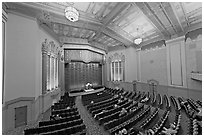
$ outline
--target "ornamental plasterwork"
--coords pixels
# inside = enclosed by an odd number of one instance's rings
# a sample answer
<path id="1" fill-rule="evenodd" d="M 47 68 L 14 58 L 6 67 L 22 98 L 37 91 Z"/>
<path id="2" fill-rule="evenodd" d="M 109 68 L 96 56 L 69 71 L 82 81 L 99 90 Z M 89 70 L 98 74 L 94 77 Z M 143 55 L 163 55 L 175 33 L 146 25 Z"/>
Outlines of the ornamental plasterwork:
<path id="1" fill-rule="evenodd" d="M 48 43 L 46 38 L 45 40 L 42 44 L 42 48 L 41 49 L 43 53 L 46 53 L 48 50 Z"/>
<path id="2" fill-rule="evenodd" d="M 108 59 L 108 63 L 111 64 L 112 58 L 113 57 L 109 57 Z"/>
<path id="3" fill-rule="evenodd" d="M 47 42 L 49 41 L 46 39 L 45 40 L 42 44 L 42 49 L 41 47 L 42 53 L 47 53 L 48 55 L 52 54 L 50 55 L 57 57 L 58 53 L 59 47 L 55 45 L 54 41 Z"/>
<path id="4" fill-rule="evenodd" d="M 113 55 L 108 58 L 108 62 L 111 63 L 113 61 L 117 60 L 121 60 L 123 63 L 125 60 L 125 55 L 121 54 L 123 53 L 117 54 L 119 53 L 114 53 Z"/>

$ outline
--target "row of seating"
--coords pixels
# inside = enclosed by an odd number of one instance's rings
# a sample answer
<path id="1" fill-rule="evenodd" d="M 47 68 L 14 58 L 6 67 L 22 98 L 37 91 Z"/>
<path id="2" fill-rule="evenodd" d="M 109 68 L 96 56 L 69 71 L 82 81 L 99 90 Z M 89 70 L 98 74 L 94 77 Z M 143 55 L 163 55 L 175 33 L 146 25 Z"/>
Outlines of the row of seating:
<path id="1" fill-rule="evenodd" d="M 80 116 L 78 110 L 75 106 L 75 97 L 70 97 L 68 93 L 65 93 L 65 95 L 61 97 L 61 98 L 58 103 L 53 104 L 56 105 L 58 105 L 60 108 L 60 104 L 62 109 L 54 110 L 51 111 L 51 117 L 54 117 L 54 120 L 49 119 L 51 120 L 54 126 L 57 124 L 57 123 L 63 125 L 63 123 L 69 122 L 73 123 L 70 126 L 62 127 L 49 132 L 43 133 L 42 134 L 62 134 L 86 134 L 86 128 L 83 122 L 83 121 Z M 63 106 L 66 106 L 66 108 L 63 108 Z M 49 122 L 47 121 L 47 123 L 51 123 Z"/>
<path id="2" fill-rule="evenodd" d="M 199 100 L 197 100 L 196 103 L 200 105 L 201 108 L 202 106 L 202 102 Z"/>
<path id="3" fill-rule="evenodd" d="M 180 102 L 182 107 L 185 111 L 187 115 L 189 118 L 193 118 L 194 116 L 195 113 L 196 115 L 196 110 L 194 109 L 193 108 L 189 103 L 188 101 L 184 101 L 183 99 L 179 97 L 180 98 L 178 98 Z"/>
<path id="4" fill-rule="evenodd" d="M 79 114 L 77 115 L 73 115 L 69 117 L 61 118 L 62 119 L 53 120 L 43 121 L 39 122 L 39 127 L 46 126 L 50 125 L 57 124 L 65 122 L 70 122 L 68 121 L 76 120 L 81 118 Z"/>
<path id="5" fill-rule="evenodd" d="M 50 120 L 48 121 L 43 121 L 39 122 L 39 127 L 27 129 L 24 130 L 24 134 L 27 135 L 39 134 L 48 135 L 53 135 L 60 134 L 58 135 L 65 134 L 86 134 L 86 128 L 82 120 L 76 107 L 75 106 L 75 97 L 69 97 L 69 96 L 66 92 L 65 95 L 61 97 L 60 101 L 59 102 L 52 105 L 53 108 L 58 108 L 56 109 L 51 109 L 51 113 Z"/>
<path id="6" fill-rule="evenodd" d="M 44 133 L 41 133 L 41 135 L 86 135 L 86 129 L 85 131 L 86 127 L 84 124 L 79 124 L 81 125 L 74 125 L 76 126 L 73 125 L 72 127 L 68 127 L 58 130 L 56 130 Z"/>
<path id="7" fill-rule="evenodd" d="M 131 92 L 120 90 L 107 90 L 107 92 L 110 92 L 113 96 L 117 94 L 118 95 L 123 96 L 127 98 L 132 99 L 138 102 L 140 102 L 144 104 L 147 104 L 147 102 L 141 102 L 144 98 L 148 97 L 149 101 L 151 100 L 151 102 L 150 103 L 154 105 L 154 103 L 156 107 L 162 106 L 162 110 L 165 103 L 166 112 L 165 110 L 165 112 L 162 116 L 153 126 L 154 127 L 149 126 L 151 128 L 147 130 L 145 130 L 144 134 L 178 134 L 179 128 L 180 130 L 181 111 L 182 103 L 185 99 L 181 97 L 176 98 L 175 96 L 171 96 L 169 97 L 166 95 L 163 96 L 159 94 L 156 94 L 156 92 L 153 92 L 152 97 L 152 99 L 149 93 L 150 92 L 140 92 L 142 91 L 135 92 Z M 110 134 L 121 134 L 121 131 L 125 131 L 128 130 L 127 134 L 138 134 L 132 129 L 137 125 L 135 121 L 131 121 L 136 115 L 132 117 L 127 118 L 126 121 L 119 120 L 120 109 L 119 109 L 113 113 L 109 113 L 110 114 L 104 117 L 103 116 L 104 114 L 108 114 L 109 110 L 103 114 L 99 114 L 103 117 L 98 119 L 100 124 L 104 125 L 104 128 L 109 131 Z M 170 128 L 166 128 L 165 132 L 161 132 L 167 120 L 170 113 L 171 105 L 171 100 L 176 111 L 176 115 L 175 117 L 174 124 L 170 123 Z M 202 107 L 202 102 L 198 100 L 196 101 L 195 101 L 191 99 L 187 99 L 188 105 L 187 110 L 191 109 L 195 111 Z M 192 127 L 191 130 L 191 134 L 199 134 L 200 130 L 200 129 L 196 127 L 194 131 Z M 142 123 L 146 123 L 148 126 L 148 123 L 154 124 L 150 121 L 154 119 L 153 117 L 149 122 L 148 119 L 151 115 L 147 117 L 145 121 L 142 121 Z M 106 124 L 115 125 L 113 126 L 107 127 Z M 99 112 L 104 109 L 103 108 L 103 106 L 101 109 L 96 112 Z M 139 127 L 139 131 L 141 131 L 146 128 L 140 129 Z M 126 107 L 126 110 L 128 110 L 128 107 Z M 196 119 L 198 122 L 199 124 L 199 120 Z M 120 122 L 117 123 L 118 119 Z M 194 133 L 192 132 L 195 131 Z"/>
<path id="8" fill-rule="evenodd" d="M 181 109 L 179 102 L 177 101 L 175 97 L 171 96 L 170 97 L 170 98 L 172 101 L 175 107 L 176 112 L 178 113 Z"/>
<path id="9" fill-rule="evenodd" d="M 156 103 L 157 97 L 155 92 L 153 92 L 153 98 L 151 104 L 154 105 Z"/>
<path id="10" fill-rule="evenodd" d="M 69 107 L 73 107 L 75 104 L 75 97 L 69 97 L 68 93 L 66 92 L 64 96 L 61 96 L 59 101 L 58 102 L 53 104 L 51 107 L 51 111 L 62 109 L 64 109 L 68 107 L 69 105 Z"/>
<path id="11" fill-rule="evenodd" d="M 109 94 L 105 91 L 110 89 L 106 89 L 103 91 L 91 94 L 85 95 L 82 96 L 82 102 L 84 106 L 85 106 L 91 103 L 92 102 L 96 103 L 99 102 L 103 101 L 104 100 L 108 99 L 112 97 L 113 96 Z"/>
<path id="12" fill-rule="evenodd" d="M 202 128 L 198 120 L 196 119 L 194 119 L 190 118 L 188 126 L 189 132 L 188 134 L 191 135 L 202 135 Z"/>
<path id="13" fill-rule="evenodd" d="M 136 112 L 132 113 L 132 115 L 130 116 L 128 115 L 124 117 L 120 118 L 116 120 L 114 120 L 107 125 L 104 125 L 104 128 L 109 131 L 109 133 L 113 134 L 117 131 L 125 126 L 126 126 L 132 122 L 138 120 L 138 118 L 142 118 L 142 117 L 150 112 L 150 107 L 148 107 L 145 109 L 139 114 L 135 116 L 134 114 L 138 113 Z M 132 118 L 134 119 L 131 119 Z"/>
<path id="14" fill-rule="evenodd" d="M 129 98 L 132 96 L 133 92 L 128 92 L 128 94 L 124 97 Z"/>
<path id="15" fill-rule="evenodd" d="M 111 114 L 121 110 L 123 108 L 125 108 L 129 106 L 129 104 L 130 106 L 132 102 L 131 102 L 126 99 L 125 100 L 117 104 L 118 107 L 119 105 L 119 107 L 111 109 L 110 110 L 103 113 L 97 115 L 96 118 L 97 120 L 101 118 L 105 117 Z"/>
<path id="16" fill-rule="evenodd" d="M 65 104 L 67 103 L 63 103 L 61 104 L 54 104 L 51 106 L 51 110 L 54 111 L 55 110 L 59 110 L 67 108 L 68 106 L 72 107 L 76 104 L 72 103 L 69 103 Z"/>
<path id="17" fill-rule="evenodd" d="M 135 97 L 132 99 L 136 101 L 139 100 L 139 99 L 142 95 L 140 91 L 139 91 Z"/>
<path id="18" fill-rule="evenodd" d="M 166 102 L 166 109 L 169 110 L 171 109 L 171 104 L 168 96 L 166 95 L 164 95 L 164 98 Z"/>
<path id="19" fill-rule="evenodd" d="M 128 120 L 122 122 L 118 125 L 108 130 L 110 134 L 114 134 L 118 132 L 119 130 L 124 129 L 129 129 L 131 128 L 146 115 L 150 112 L 150 107 L 147 107 L 144 111 L 140 111 L 143 109 L 144 105 L 141 105 L 141 106 L 137 108 L 133 114 L 135 114 L 139 111 L 142 112 L 136 115 L 132 115 L 134 116 Z"/>
<path id="20" fill-rule="evenodd" d="M 154 92 L 153 95 L 154 97 L 152 101 L 153 102 L 155 103 L 157 99 L 160 100 L 158 102 L 158 106 L 161 106 L 163 103 L 163 99 L 159 93 L 158 95 L 158 99 L 156 96 L 156 95 Z M 167 115 L 167 112 L 165 118 L 162 117 L 161 121 L 160 119 L 160 124 L 159 121 L 157 125 L 156 123 L 156 127 L 158 127 L 154 129 L 162 128 L 163 124 L 166 120 L 168 117 L 169 111 Z M 143 98 L 148 97 L 150 98 L 150 95 L 148 95 L 148 92 L 146 96 L 143 92 L 143 94 L 137 94 L 137 96 L 138 100 L 142 100 Z M 164 96 L 164 99 L 166 99 L 166 108 L 168 108 L 169 110 L 170 106 L 170 102 L 169 98 L 166 97 L 168 96 Z M 113 116 L 119 113 L 117 111 L 117 113 L 113 115 Z M 136 100 L 135 97 L 134 99 Z M 110 130 L 112 131 L 111 128 Z M 158 132 L 157 129 L 156 131 Z M 177 102 L 176 104 L 178 104 Z M 154 119 L 153 117 L 152 119 Z M 158 115 L 158 112 L 157 113 Z"/>
<path id="21" fill-rule="evenodd" d="M 176 113 L 175 119 L 173 123 L 170 123 L 170 127 L 169 128 L 163 127 L 163 130 L 160 132 L 157 133 L 160 135 L 177 135 L 180 128 L 181 115 L 179 111 L 178 113 Z"/>
<path id="22" fill-rule="evenodd" d="M 51 115 L 55 115 L 63 113 L 67 113 L 75 111 L 77 111 L 77 108 L 75 107 L 70 107 L 68 106 L 67 108 L 63 109 L 53 110 L 51 111 Z"/>
<path id="23" fill-rule="evenodd" d="M 120 111 L 119 109 L 116 110 L 119 110 L 114 113 L 111 113 L 111 114 L 97 120 L 99 120 L 99 123 L 100 125 L 105 123 L 111 120 L 116 119 L 119 117 Z M 136 102 L 132 104 L 131 105 L 126 107 L 126 110 L 129 111 L 132 109 L 132 110 L 135 109 L 136 109 L 137 112 L 139 109 L 135 107 L 138 107 L 138 103 Z"/>
<path id="24" fill-rule="evenodd" d="M 119 98 L 114 98 L 116 99 L 113 99 L 110 101 L 96 106 L 89 108 L 89 111 L 92 112 L 100 109 L 101 108 L 106 108 L 104 107 L 110 106 L 117 103 Z"/>
<path id="25" fill-rule="evenodd" d="M 143 95 L 139 100 L 140 103 L 144 103 L 147 104 L 147 103 L 150 99 L 149 91 L 148 93 Z"/>
<path id="26" fill-rule="evenodd" d="M 165 111 L 164 113 L 158 122 L 151 128 L 153 132 L 152 133 L 153 135 L 157 135 L 161 130 L 165 124 L 168 118 L 170 111 Z"/>
<path id="27" fill-rule="evenodd" d="M 147 119 L 141 123 L 139 127 L 141 129 L 145 129 L 146 125 L 147 127 L 149 123 L 157 116 L 158 116 L 159 109 L 157 107 L 150 116 L 149 114 L 149 117 L 145 118 Z"/>
<path id="28" fill-rule="evenodd" d="M 162 95 L 158 94 L 158 100 L 159 98 L 158 106 L 161 107 L 162 107 L 163 101 Z"/>
<path id="29" fill-rule="evenodd" d="M 50 117 L 50 121 L 53 117 L 57 117 L 56 116 L 60 118 L 71 117 L 69 116 L 78 115 L 79 114 L 78 110 L 75 111 L 62 113 L 55 115 L 51 115 Z"/>
<path id="30" fill-rule="evenodd" d="M 136 96 L 138 94 L 136 92 L 132 93 L 132 94 L 129 98 L 133 100 Z"/>
<path id="31" fill-rule="evenodd" d="M 112 103 L 111 104 L 106 106 L 93 111 L 90 111 L 92 114 L 94 116 L 105 111 L 105 112 L 108 111 L 112 109 L 114 109 L 114 108 L 118 101 Z"/>
<path id="32" fill-rule="evenodd" d="M 199 111 L 197 110 L 200 106 L 195 103 L 194 102 L 192 99 L 187 99 L 188 102 L 195 111 Z"/>
<path id="33" fill-rule="evenodd" d="M 92 103 L 87 106 L 87 108 L 88 110 L 92 108 L 93 107 L 95 107 L 101 105 L 105 103 L 108 103 L 113 100 L 116 100 L 120 97 L 116 98 L 110 98 L 97 103 Z"/>
<path id="34" fill-rule="evenodd" d="M 49 132 L 51 132 L 55 130 L 58 130 L 69 127 L 76 125 L 82 124 L 83 122 L 83 120 L 82 119 L 78 119 L 76 120 L 67 122 L 55 124 L 51 125 L 43 126 L 35 128 L 28 129 L 24 131 L 25 135 L 34 134 L 39 134 Z"/>

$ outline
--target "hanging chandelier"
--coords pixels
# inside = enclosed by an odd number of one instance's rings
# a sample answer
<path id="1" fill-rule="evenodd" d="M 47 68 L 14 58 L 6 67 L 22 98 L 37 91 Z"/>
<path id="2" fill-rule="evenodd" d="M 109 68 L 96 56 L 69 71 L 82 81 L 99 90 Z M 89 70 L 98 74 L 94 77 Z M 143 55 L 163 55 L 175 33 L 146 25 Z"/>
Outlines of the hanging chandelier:
<path id="1" fill-rule="evenodd" d="M 70 6 L 69 8 L 68 6 L 65 10 L 65 17 L 72 22 L 78 21 L 79 17 L 79 13 L 75 8 Z"/>
<path id="2" fill-rule="evenodd" d="M 141 44 L 142 40 L 142 38 L 136 38 L 134 41 L 135 44 L 137 45 Z"/>

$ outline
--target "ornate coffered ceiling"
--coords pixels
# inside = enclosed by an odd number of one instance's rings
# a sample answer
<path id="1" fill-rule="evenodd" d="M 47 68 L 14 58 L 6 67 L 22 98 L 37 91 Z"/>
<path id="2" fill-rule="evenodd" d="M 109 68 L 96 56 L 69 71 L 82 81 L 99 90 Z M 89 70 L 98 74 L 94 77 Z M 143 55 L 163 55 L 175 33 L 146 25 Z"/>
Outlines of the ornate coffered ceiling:
<path id="1" fill-rule="evenodd" d="M 13 13 L 17 13 L 24 14 L 36 18 L 39 24 L 51 33 L 57 37 L 60 42 L 60 37 L 76 38 L 85 39 L 92 44 L 96 44 L 100 48 L 107 51 L 107 48 L 122 46 L 122 47 L 135 46 L 133 42 L 135 38 L 142 38 L 143 42 L 139 45 L 140 47 L 154 41 L 171 39 L 173 37 L 177 37 L 183 35 L 189 31 L 194 29 L 201 28 L 202 24 L 202 3 L 194 2 L 124 2 L 39 2 L 35 3 L 15 2 L 7 2 L 3 4 L 5 4 L 8 12 Z M 64 9 L 70 5 L 76 8 L 79 12 L 79 21 L 73 23 L 67 20 L 64 16 Z"/>

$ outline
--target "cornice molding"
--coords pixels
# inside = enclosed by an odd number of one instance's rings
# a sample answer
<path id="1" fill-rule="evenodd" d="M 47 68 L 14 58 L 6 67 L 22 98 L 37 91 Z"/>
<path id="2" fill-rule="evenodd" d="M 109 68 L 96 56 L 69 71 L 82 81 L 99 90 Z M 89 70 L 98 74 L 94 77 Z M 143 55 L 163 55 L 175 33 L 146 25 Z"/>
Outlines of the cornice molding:
<path id="1" fill-rule="evenodd" d="M 167 44 L 175 42 L 179 42 L 183 41 L 184 43 L 185 37 L 186 36 L 183 36 L 179 37 L 172 39 L 166 41 L 166 45 Z"/>
<path id="2" fill-rule="evenodd" d="M 101 50 L 93 47 L 89 45 L 85 45 L 73 44 L 64 44 L 63 47 L 63 49 L 85 49 L 93 51 L 98 53 L 106 55 L 105 54 L 107 53 L 103 50 Z"/>

